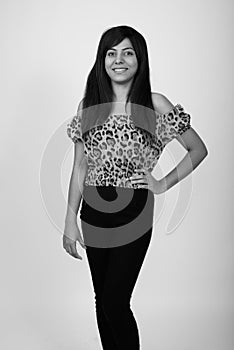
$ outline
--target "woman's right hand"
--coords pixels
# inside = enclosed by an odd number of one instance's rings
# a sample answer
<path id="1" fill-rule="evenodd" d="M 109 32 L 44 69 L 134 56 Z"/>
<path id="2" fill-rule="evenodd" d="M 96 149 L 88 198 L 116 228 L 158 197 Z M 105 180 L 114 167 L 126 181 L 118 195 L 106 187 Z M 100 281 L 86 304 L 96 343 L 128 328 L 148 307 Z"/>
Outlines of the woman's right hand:
<path id="1" fill-rule="evenodd" d="M 63 237 L 63 247 L 69 254 L 75 258 L 82 260 L 82 258 L 78 253 L 76 247 L 76 241 L 78 241 L 81 246 L 85 249 L 86 249 L 84 242 L 77 224 L 77 222 L 69 222 L 71 223 L 66 223 L 65 226 Z"/>

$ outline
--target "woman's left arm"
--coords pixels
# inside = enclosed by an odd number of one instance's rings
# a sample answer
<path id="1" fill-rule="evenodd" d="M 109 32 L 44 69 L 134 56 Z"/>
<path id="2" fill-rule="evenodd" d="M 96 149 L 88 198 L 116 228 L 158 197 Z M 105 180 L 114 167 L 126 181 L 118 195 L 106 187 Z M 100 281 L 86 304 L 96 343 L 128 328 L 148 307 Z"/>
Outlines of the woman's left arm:
<path id="1" fill-rule="evenodd" d="M 160 194 L 168 190 L 192 172 L 202 161 L 208 154 L 208 151 L 204 143 L 196 131 L 192 127 L 189 121 L 189 128 L 181 133 L 182 127 L 180 129 L 178 124 L 184 113 L 177 114 L 177 125 L 175 122 L 175 116 L 172 112 L 173 108 L 175 108 L 171 101 L 165 96 L 159 93 L 152 93 L 152 100 L 155 109 L 158 113 L 163 115 L 164 117 L 168 115 L 170 118 L 167 119 L 168 126 L 164 124 L 164 130 L 171 129 L 170 123 L 172 120 L 172 129 L 177 130 L 178 134 L 175 136 L 168 133 L 168 142 L 174 138 L 187 150 L 187 152 L 183 159 L 179 162 L 177 166 L 165 176 L 159 180 L 155 179 L 150 172 L 144 169 L 134 170 L 138 174 L 130 177 L 131 181 L 138 184 L 143 182 L 142 187 L 150 189 L 155 194 Z M 143 176 L 139 175 L 143 172 Z"/>
<path id="2" fill-rule="evenodd" d="M 202 161 L 208 154 L 208 151 L 204 143 L 196 131 L 191 126 L 186 131 L 179 135 L 179 134 L 175 137 L 180 144 L 188 151 L 184 158 L 183 158 L 173 170 L 160 180 L 155 187 L 155 191 L 161 193 L 169 189 L 192 172 Z M 163 114 L 171 111 L 174 106 L 170 100 L 164 95 L 160 93 L 152 93 L 152 100 L 155 108 L 158 112 Z"/>
<path id="3" fill-rule="evenodd" d="M 173 170 L 166 175 L 166 176 L 159 180 L 164 190 L 163 189 L 163 193 L 172 187 L 192 172 L 202 161 L 208 154 L 208 151 L 204 143 L 196 131 L 191 127 L 182 134 L 183 135 L 178 135 L 176 138 L 179 142 L 187 151 L 186 155 L 184 157 Z"/>

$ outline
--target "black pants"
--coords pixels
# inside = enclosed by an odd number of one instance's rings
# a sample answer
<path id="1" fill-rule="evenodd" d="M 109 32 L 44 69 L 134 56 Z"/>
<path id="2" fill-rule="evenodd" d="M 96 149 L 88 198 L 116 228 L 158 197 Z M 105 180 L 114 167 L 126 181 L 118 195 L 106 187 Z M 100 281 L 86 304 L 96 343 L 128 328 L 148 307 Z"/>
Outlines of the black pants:
<path id="1" fill-rule="evenodd" d="M 85 243 L 87 247 L 86 253 L 92 279 L 95 296 L 95 304 L 98 327 L 100 334 L 103 350 L 140 350 L 140 342 L 137 324 L 130 306 L 130 299 L 145 257 L 152 236 L 154 201 L 154 194 L 146 189 L 119 189 L 120 205 L 126 202 L 126 196 L 133 194 L 131 202 L 126 205 L 123 210 L 112 213 L 105 212 L 105 205 L 101 206 L 101 211 L 96 191 L 108 204 L 108 209 L 111 205 L 111 201 L 116 200 L 117 194 L 115 188 L 104 187 L 89 187 L 85 188 L 86 197 L 83 200 L 81 212 L 81 223 Z M 96 245 L 103 229 L 106 234 L 102 243 L 107 243 L 109 233 L 116 237 L 116 242 L 121 244 L 114 246 Z M 134 231 L 130 236 L 129 244 L 124 241 L 127 231 L 123 231 L 123 238 L 119 239 L 119 235 L 122 225 Z M 135 217 L 141 221 L 135 221 L 138 225 L 129 226 L 129 222 L 133 222 Z M 139 231 L 134 237 L 135 231 Z M 116 231 L 110 230 L 114 227 Z M 143 211 L 144 216 L 140 216 Z"/>
<path id="2" fill-rule="evenodd" d="M 152 235 L 152 227 L 148 232 L 136 240 L 126 245 L 110 248 L 99 248 L 87 246 L 86 252 L 92 278 L 95 293 L 96 313 L 97 321 L 102 344 L 104 350 L 140 350 L 140 342 L 137 324 L 130 306 L 130 298 L 144 260 Z"/>

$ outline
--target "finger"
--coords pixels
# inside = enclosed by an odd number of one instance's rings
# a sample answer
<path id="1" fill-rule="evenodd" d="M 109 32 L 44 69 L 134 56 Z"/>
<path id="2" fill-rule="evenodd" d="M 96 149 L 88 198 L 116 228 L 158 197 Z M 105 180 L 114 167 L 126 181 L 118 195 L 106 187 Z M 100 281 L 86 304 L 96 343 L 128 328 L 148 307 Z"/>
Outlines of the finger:
<path id="1" fill-rule="evenodd" d="M 143 182 L 143 178 L 138 178 L 140 179 L 133 179 L 131 180 L 133 184 L 134 183 L 139 183 Z"/>
<path id="2" fill-rule="evenodd" d="M 66 243 L 67 245 L 66 241 L 67 243 L 66 237 L 67 236 L 63 235 L 63 248 L 66 249 Z"/>
<path id="3" fill-rule="evenodd" d="M 145 189 L 145 185 L 143 184 L 139 184 L 138 187 L 140 189 Z"/>
<path id="4" fill-rule="evenodd" d="M 134 181 L 138 182 L 143 180 L 144 179 L 142 175 L 137 175 L 133 177 L 130 177 L 131 182 L 132 181 Z"/>
<path id="5" fill-rule="evenodd" d="M 135 182 L 140 183 L 142 183 L 147 184 L 148 182 L 145 176 L 142 177 L 142 175 L 140 178 L 135 180 Z"/>
<path id="6" fill-rule="evenodd" d="M 74 244 L 70 246 L 71 250 L 71 254 L 72 256 L 81 260 L 82 260 L 82 258 L 78 253 L 76 247 L 76 245 Z"/>
<path id="7" fill-rule="evenodd" d="M 137 179 L 143 176 L 139 174 L 134 174 L 136 175 L 131 176 L 130 179 Z"/>
<path id="8" fill-rule="evenodd" d="M 71 243 L 70 245 L 70 243 L 68 244 L 67 242 L 64 246 L 64 248 L 68 254 L 72 255 Z"/>
<path id="9" fill-rule="evenodd" d="M 148 187 L 148 185 L 145 185 L 143 183 L 141 187 L 146 189 L 150 189 Z"/>
<path id="10" fill-rule="evenodd" d="M 87 248 L 83 241 L 81 240 L 77 241 L 79 242 L 82 248 L 86 249 Z"/>
<path id="11" fill-rule="evenodd" d="M 71 254 L 71 250 L 69 245 L 67 245 L 66 244 L 65 249 L 68 254 Z"/>

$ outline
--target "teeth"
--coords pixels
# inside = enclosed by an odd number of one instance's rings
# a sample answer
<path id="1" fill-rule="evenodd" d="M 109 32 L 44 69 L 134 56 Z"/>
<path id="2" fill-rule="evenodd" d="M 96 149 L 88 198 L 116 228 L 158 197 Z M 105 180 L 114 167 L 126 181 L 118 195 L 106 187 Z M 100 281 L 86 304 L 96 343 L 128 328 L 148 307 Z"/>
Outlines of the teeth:
<path id="1" fill-rule="evenodd" d="M 116 71 L 122 71 L 127 69 L 125 68 L 122 68 L 118 69 L 113 69 Z"/>

